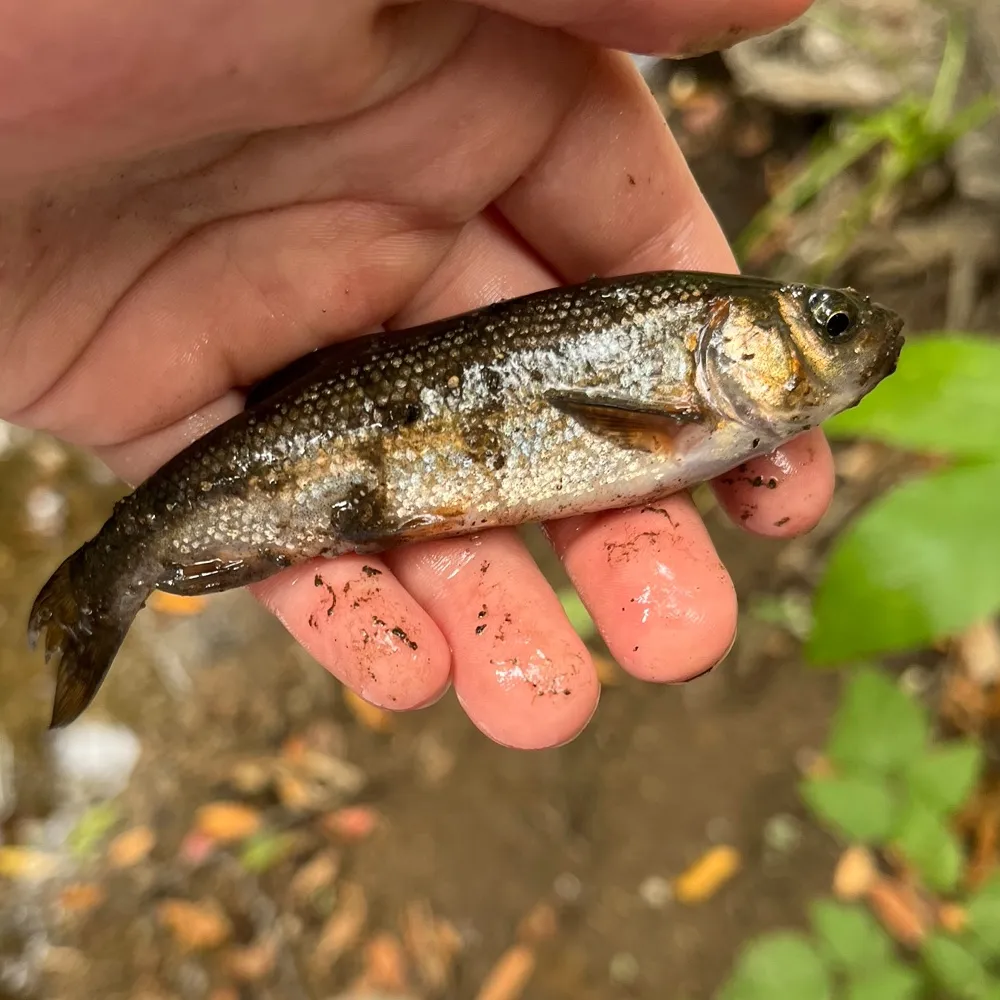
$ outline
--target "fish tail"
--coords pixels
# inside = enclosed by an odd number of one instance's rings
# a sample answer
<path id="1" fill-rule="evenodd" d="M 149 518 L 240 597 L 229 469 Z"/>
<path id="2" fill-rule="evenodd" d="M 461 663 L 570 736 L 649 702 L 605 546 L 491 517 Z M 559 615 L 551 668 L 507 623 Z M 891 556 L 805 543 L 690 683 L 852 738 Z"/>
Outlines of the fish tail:
<path id="1" fill-rule="evenodd" d="M 28 623 L 28 645 L 34 650 L 43 630 L 45 634 L 45 663 L 58 656 L 54 704 L 50 728 L 60 728 L 74 721 L 90 704 L 101 686 L 132 622 L 155 587 L 155 577 L 151 577 L 148 587 L 139 574 L 116 575 L 108 572 L 91 573 L 88 547 L 84 546 L 64 561 L 44 585 L 33 604 Z"/>

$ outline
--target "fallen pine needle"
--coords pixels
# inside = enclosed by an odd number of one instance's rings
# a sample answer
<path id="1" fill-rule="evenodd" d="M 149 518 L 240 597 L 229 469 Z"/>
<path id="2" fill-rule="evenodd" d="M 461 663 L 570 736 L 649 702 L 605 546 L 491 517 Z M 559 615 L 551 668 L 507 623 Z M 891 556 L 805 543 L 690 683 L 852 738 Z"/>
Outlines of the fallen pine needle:
<path id="1" fill-rule="evenodd" d="M 534 972 L 536 961 L 534 951 L 526 945 L 514 945 L 503 954 L 487 976 L 476 996 L 476 1000 L 516 1000 L 522 995 Z"/>
<path id="2" fill-rule="evenodd" d="M 712 848 L 673 881 L 674 899 L 682 903 L 699 903 L 711 897 L 740 870 L 742 858 L 739 852 L 731 846 L 721 845 Z"/>

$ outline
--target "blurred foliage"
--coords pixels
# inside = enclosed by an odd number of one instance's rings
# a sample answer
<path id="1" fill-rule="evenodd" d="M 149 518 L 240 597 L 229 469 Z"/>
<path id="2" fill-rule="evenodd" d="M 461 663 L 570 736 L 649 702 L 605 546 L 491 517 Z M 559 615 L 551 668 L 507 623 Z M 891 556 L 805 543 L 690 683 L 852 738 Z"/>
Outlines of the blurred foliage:
<path id="1" fill-rule="evenodd" d="M 592 642 L 597 635 L 596 627 L 590 614 L 584 605 L 576 590 L 570 586 L 558 589 L 557 593 L 568 621 L 580 637 L 586 642 Z"/>
<path id="2" fill-rule="evenodd" d="M 928 98 L 908 94 L 892 105 L 868 116 L 845 115 L 835 118 L 829 131 L 816 141 L 803 167 L 765 207 L 753 218 L 734 243 L 734 252 L 743 263 L 796 213 L 809 204 L 837 178 L 872 154 L 875 158 L 872 174 L 829 238 L 819 260 L 806 279 L 817 282 L 825 280 L 841 260 L 863 228 L 882 212 L 900 185 L 919 170 L 941 159 L 960 137 L 984 124 L 1000 107 L 996 98 L 987 94 L 956 112 L 955 101 L 966 56 L 966 34 L 959 18 L 952 19 L 933 93 Z"/>
<path id="3" fill-rule="evenodd" d="M 849 680 L 828 738 L 822 770 L 802 783 L 802 797 L 820 822 L 852 843 L 866 843 L 901 860 L 927 893 L 945 894 L 961 912 L 960 930 L 932 929 L 910 953 L 901 948 L 863 901 L 816 900 L 810 908 L 811 934 L 778 930 L 751 941 L 739 954 L 731 977 L 718 994 L 719 1000 L 991 1000 L 1000 1000 L 1000 876 L 969 893 L 957 890 L 965 867 L 964 849 L 952 831 L 951 820 L 976 787 L 983 761 L 981 747 L 971 740 L 933 741 L 928 713 L 881 672 L 863 668 Z"/>
<path id="4" fill-rule="evenodd" d="M 861 437 L 942 460 L 942 467 L 901 484 L 871 504 L 836 541 L 815 597 L 813 627 L 805 648 L 812 663 L 824 664 L 921 647 L 954 634 L 1000 610 L 1000 527 L 995 514 L 1000 490 L 1000 344 L 972 336 L 939 334 L 922 337 L 904 349 L 897 372 L 854 408 L 824 425 L 831 437 Z"/>
<path id="5" fill-rule="evenodd" d="M 79 860 L 88 860 L 97 854 L 110 832 L 119 821 L 122 814 L 120 804 L 114 800 L 108 800 L 91 805 L 82 815 L 69 834 L 67 841 L 72 856 Z"/>
<path id="6" fill-rule="evenodd" d="M 948 821 L 975 789 L 983 765 L 980 745 L 966 739 L 938 745 L 930 741 L 930 723 L 925 710 L 896 686 L 888 676 L 871 669 L 861 669 L 852 677 L 833 722 L 826 753 L 832 774 L 809 778 L 800 789 L 805 802 L 822 822 L 852 842 L 890 847 L 916 870 L 929 888 L 949 892 L 955 889 L 964 866 L 962 848 Z"/>

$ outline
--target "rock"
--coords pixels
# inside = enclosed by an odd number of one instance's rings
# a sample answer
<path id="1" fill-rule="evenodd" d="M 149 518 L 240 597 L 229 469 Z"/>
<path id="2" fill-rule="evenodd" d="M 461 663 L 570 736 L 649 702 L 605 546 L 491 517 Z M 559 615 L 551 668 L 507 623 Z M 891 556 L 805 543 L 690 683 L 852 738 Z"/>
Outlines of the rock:
<path id="1" fill-rule="evenodd" d="M 120 793 L 126 786 L 140 754 L 141 747 L 137 736 L 127 727 L 96 721 L 82 720 L 67 728 L 54 731 L 51 737 L 54 766 L 61 783 L 71 790 L 74 798 L 89 799 L 109 799 Z"/>
<path id="2" fill-rule="evenodd" d="M 654 75 L 662 60 L 658 57 L 654 56 L 640 55 L 632 55 L 631 57 L 633 62 L 647 81 Z"/>
<path id="3" fill-rule="evenodd" d="M 966 4 L 969 21 L 970 48 L 966 75 L 959 93 L 959 107 L 965 106 L 986 93 L 1000 94 L 1000 5 L 994 0 L 976 0 Z M 965 136 L 957 142 L 951 157 L 956 175 L 956 186 L 959 192 L 968 199 L 1000 205 L 1000 114 L 996 114 L 984 126 Z"/>
<path id="4" fill-rule="evenodd" d="M 767 35 L 745 40 L 722 53 L 741 93 L 796 111 L 823 111 L 845 109 L 868 112 L 887 106 L 907 93 L 930 94 L 938 70 L 947 24 L 944 13 L 928 0 L 819 0 L 798 20 Z"/>

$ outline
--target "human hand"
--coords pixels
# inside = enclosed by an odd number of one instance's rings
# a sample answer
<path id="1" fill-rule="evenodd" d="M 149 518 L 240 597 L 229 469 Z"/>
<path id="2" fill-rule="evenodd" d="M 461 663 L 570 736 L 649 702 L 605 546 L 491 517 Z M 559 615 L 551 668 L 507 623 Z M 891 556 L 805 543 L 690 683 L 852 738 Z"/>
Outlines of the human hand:
<path id="1" fill-rule="evenodd" d="M 797 16 L 806 0 L 753 1 L 483 0 L 482 5 L 303 0 L 232 5 L 216 0 L 124 7 L 101 0 L 85 5 L 43 1 L 0 11 L 0 37 L 17 42 L 0 59 L 0 184 L 6 193 L 0 239 L 0 416 L 94 450 L 116 472 L 134 483 L 242 405 L 242 389 L 313 348 L 383 326 L 404 327 L 561 282 L 659 268 L 736 269 L 733 257 L 641 79 L 627 58 L 594 44 L 667 54 L 706 48 Z M 415 544 L 377 558 L 343 557 L 320 568 L 326 583 L 353 593 L 329 616 L 314 564 L 285 571 L 253 591 L 317 660 L 370 701 L 395 710 L 427 705 L 452 685 L 479 729 L 505 745 L 534 749 L 566 742 L 583 729 L 596 707 L 600 687 L 588 653 L 514 530 L 494 530 L 474 538 Z M 678 494 L 658 514 L 630 510 L 548 524 L 548 535 L 616 660 L 629 672 L 648 681 L 675 682 L 703 673 L 727 653 L 736 629 L 734 589 L 688 496 Z M 721 504 L 746 530 L 775 537 L 810 529 L 826 508 L 834 482 L 829 448 L 814 431 L 753 468 L 779 488 L 755 492 L 745 483 L 714 484 Z M 373 616 L 403 629 L 411 643 L 372 629 Z"/>

